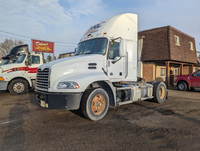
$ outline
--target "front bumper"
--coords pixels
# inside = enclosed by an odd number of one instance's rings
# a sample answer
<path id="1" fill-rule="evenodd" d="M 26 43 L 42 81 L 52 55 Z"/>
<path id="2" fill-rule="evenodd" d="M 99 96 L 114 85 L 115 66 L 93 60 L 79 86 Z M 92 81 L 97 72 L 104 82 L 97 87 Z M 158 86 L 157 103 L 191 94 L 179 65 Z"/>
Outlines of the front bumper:
<path id="1" fill-rule="evenodd" d="M 40 106 L 51 109 L 58 109 L 71 110 L 75 110 L 79 109 L 82 96 L 82 93 L 57 93 L 45 92 L 37 91 L 36 89 L 36 96 L 37 100 L 40 105 Z"/>
<path id="2" fill-rule="evenodd" d="M 7 90 L 8 85 L 8 81 L 0 81 L 0 90 Z"/>

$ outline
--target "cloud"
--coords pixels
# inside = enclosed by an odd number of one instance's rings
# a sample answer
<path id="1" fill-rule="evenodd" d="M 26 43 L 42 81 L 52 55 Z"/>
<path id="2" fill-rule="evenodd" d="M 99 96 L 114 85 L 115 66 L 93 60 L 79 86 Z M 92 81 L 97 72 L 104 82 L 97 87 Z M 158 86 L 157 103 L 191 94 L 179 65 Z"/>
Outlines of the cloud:
<path id="1" fill-rule="evenodd" d="M 8 0 L 4 1 L 1 1 L 0 10 L 0 29 L 6 31 L 28 36 L 37 39 L 52 41 L 72 42 L 73 43 L 78 42 L 82 33 L 86 30 L 84 26 L 87 26 L 87 23 L 80 27 L 81 23 L 79 21 L 83 19 L 82 15 L 86 17 L 95 14 L 95 12 L 98 12 L 103 5 L 101 0 L 41 0 Z M 74 45 L 63 45 L 55 43 L 57 50 L 58 51 L 74 50 L 71 48 L 76 46 Z M 0 37 L 0 40 L 2 41 L 7 37 L 13 37 L 13 35 L 6 34 L 5 37 Z M 20 39 L 24 40 L 25 42 L 30 41 L 30 39 L 26 39 L 22 37 L 18 37 L 14 36 L 14 37 Z"/>
<path id="2" fill-rule="evenodd" d="M 40 1 L 32 0 L 26 1 L 28 0 L 17 0 L 13 1 L 11 0 L 1 1 L 0 12 L 0 23 L 2 28 L 11 31 L 16 32 L 18 31 L 23 32 L 24 30 L 24 33 L 36 35 L 40 33 L 44 33 L 47 32 L 47 28 L 53 26 L 57 26 L 60 24 L 66 24 L 70 21 L 70 17 L 66 14 L 64 13 L 64 9 L 59 4 L 58 6 L 57 0 L 44 0 Z"/>
<path id="3" fill-rule="evenodd" d="M 102 0 L 60 0 L 59 2 L 61 5 L 65 7 L 65 9 L 66 13 L 70 15 L 71 16 L 75 16 L 86 15 L 95 14 L 95 12 L 96 12 L 101 9 L 101 8 L 104 4 L 103 5 Z"/>

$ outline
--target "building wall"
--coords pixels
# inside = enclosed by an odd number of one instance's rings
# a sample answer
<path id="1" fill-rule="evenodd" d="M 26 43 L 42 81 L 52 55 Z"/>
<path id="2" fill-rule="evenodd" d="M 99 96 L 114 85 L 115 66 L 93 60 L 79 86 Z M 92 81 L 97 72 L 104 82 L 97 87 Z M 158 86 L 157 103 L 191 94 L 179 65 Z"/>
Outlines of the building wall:
<path id="1" fill-rule="evenodd" d="M 197 63 L 196 49 L 195 44 L 195 40 L 194 38 L 179 31 L 172 27 L 169 27 L 170 45 L 170 60 L 185 62 L 193 63 Z M 176 45 L 175 42 L 175 35 L 179 37 L 180 45 Z M 190 42 L 194 43 L 193 44 L 193 50 L 190 49 Z"/>
<path id="2" fill-rule="evenodd" d="M 147 83 L 147 81 L 151 81 L 155 80 L 155 64 L 153 63 L 143 63 L 143 77 Z"/>
<path id="3" fill-rule="evenodd" d="M 161 75 L 161 69 L 164 69 L 166 72 L 166 66 L 160 65 L 156 65 L 156 75 L 155 80 L 158 81 L 165 81 L 166 79 L 166 73 L 165 71 L 165 75 Z"/>
<path id="4" fill-rule="evenodd" d="M 168 27 L 161 27 L 163 28 L 158 28 L 150 30 L 146 30 L 146 31 L 139 32 L 139 37 L 144 37 L 143 40 L 142 58 L 142 61 L 146 61 L 163 60 L 169 60 L 169 53 L 168 48 L 169 50 L 168 43 Z"/>
<path id="5" fill-rule="evenodd" d="M 188 66 L 184 66 L 183 69 L 183 75 L 185 75 L 190 74 L 190 67 Z"/>
<path id="6" fill-rule="evenodd" d="M 144 78 L 146 82 L 150 81 L 154 81 L 152 80 L 159 81 L 164 81 L 165 83 L 166 79 L 166 67 L 164 63 L 145 62 L 144 64 L 143 62 L 143 76 L 142 78 Z M 173 84 L 174 80 L 174 77 L 178 75 L 180 75 L 180 66 L 178 65 L 170 64 L 170 84 Z M 189 66 L 184 66 L 183 69 L 183 74 L 189 74 L 190 68 Z"/>
<path id="7" fill-rule="evenodd" d="M 58 59 L 63 58 L 69 57 L 72 56 L 73 52 L 72 53 L 68 53 L 60 54 L 59 55 Z"/>
<path id="8" fill-rule="evenodd" d="M 197 56 L 196 52 L 195 39 L 192 37 L 170 26 L 166 26 L 166 27 L 157 28 L 144 31 L 142 31 L 138 33 L 139 37 L 144 37 L 143 39 L 142 60 L 143 61 L 176 61 L 188 63 L 197 63 Z M 179 37 L 179 39 L 180 45 L 176 45 L 175 40 L 175 35 Z M 192 42 L 193 46 L 193 50 L 191 50 L 190 46 L 190 42 Z"/>

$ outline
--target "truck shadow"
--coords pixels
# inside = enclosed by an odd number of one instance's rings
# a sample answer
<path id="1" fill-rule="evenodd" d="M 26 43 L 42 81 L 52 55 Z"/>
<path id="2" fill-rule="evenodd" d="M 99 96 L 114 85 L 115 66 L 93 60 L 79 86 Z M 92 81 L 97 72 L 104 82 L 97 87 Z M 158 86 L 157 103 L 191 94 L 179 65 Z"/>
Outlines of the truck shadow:
<path id="1" fill-rule="evenodd" d="M 69 111 L 76 115 L 82 118 L 85 118 L 86 120 L 86 118 L 83 114 L 81 110 L 81 109 L 77 110 L 73 110 Z"/>
<path id="2" fill-rule="evenodd" d="M 25 134 L 23 129 L 23 125 L 24 121 L 23 118 L 23 114 L 30 112 L 26 105 L 20 103 L 16 103 L 14 107 L 12 108 L 11 109 L 9 115 L 9 120 L 5 125 L 7 124 L 7 131 L 4 133 L 6 134 L 3 140 L 2 144 L 0 148 L 1 151 L 17 150 L 22 151 L 24 150 L 24 144 Z"/>

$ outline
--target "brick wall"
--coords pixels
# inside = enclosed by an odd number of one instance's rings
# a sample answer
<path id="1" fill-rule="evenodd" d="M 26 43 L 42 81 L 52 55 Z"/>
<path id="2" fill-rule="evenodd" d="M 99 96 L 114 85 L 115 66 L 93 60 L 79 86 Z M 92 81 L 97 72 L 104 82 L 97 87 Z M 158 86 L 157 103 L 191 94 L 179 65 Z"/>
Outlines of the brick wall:
<path id="1" fill-rule="evenodd" d="M 183 75 L 186 75 L 190 73 L 190 67 L 188 66 L 184 66 L 183 69 Z"/>
<path id="2" fill-rule="evenodd" d="M 194 38 L 179 31 L 172 27 L 169 27 L 170 43 L 170 60 L 186 62 L 193 63 L 197 63 L 196 49 L 195 44 L 195 40 Z M 179 37 L 180 42 L 180 46 L 175 45 L 175 35 Z M 194 50 L 190 50 L 190 41 L 191 43 L 192 41 Z"/>
<path id="3" fill-rule="evenodd" d="M 166 70 L 166 66 L 156 65 L 156 76 L 155 80 L 158 81 L 165 81 L 166 79 L 166 74 L 165 76 L 161 76 L 161 70 L 162 68 Z"/>
<path id="4" fill-rule="evenodd" d="M 169 60 L 168 41 L 168 28 L 166 27 L 161 27 L 163 28 L 158 28 L 150 30 L 139 32 L 139 36 L 144 36 L 143 43 L 142 57 L 142 61 L 146 61 L 163 60 Z"/>
<path id="5" fill-rule="evenodd" d="M 172 61 L 176 61 L 190 63 L 197 63 L 196 49 L 195 44 L 195 39 L 192 37 L 170 26 L 166 26 L 166 27 L 157 28 L 144 31 L 142 31 L 138 33 L 139 37 L 144 37 L 143 39 L 142 60 L 143 61 L 167 61 L 165 60 Z M 180 42 L 180 46 L 175 45 L 175 35 L 179 37 Z M 190 41 L 191 43 L 192 41 L 194 50 L 190 50 Z"/>
<path id="6" fill-rule="evenodd" d="M 155 64 L 153 63 L 143 63 L 143 77 L 147 83 L 147 81 L 151 81 L 155 80 Z"/>

